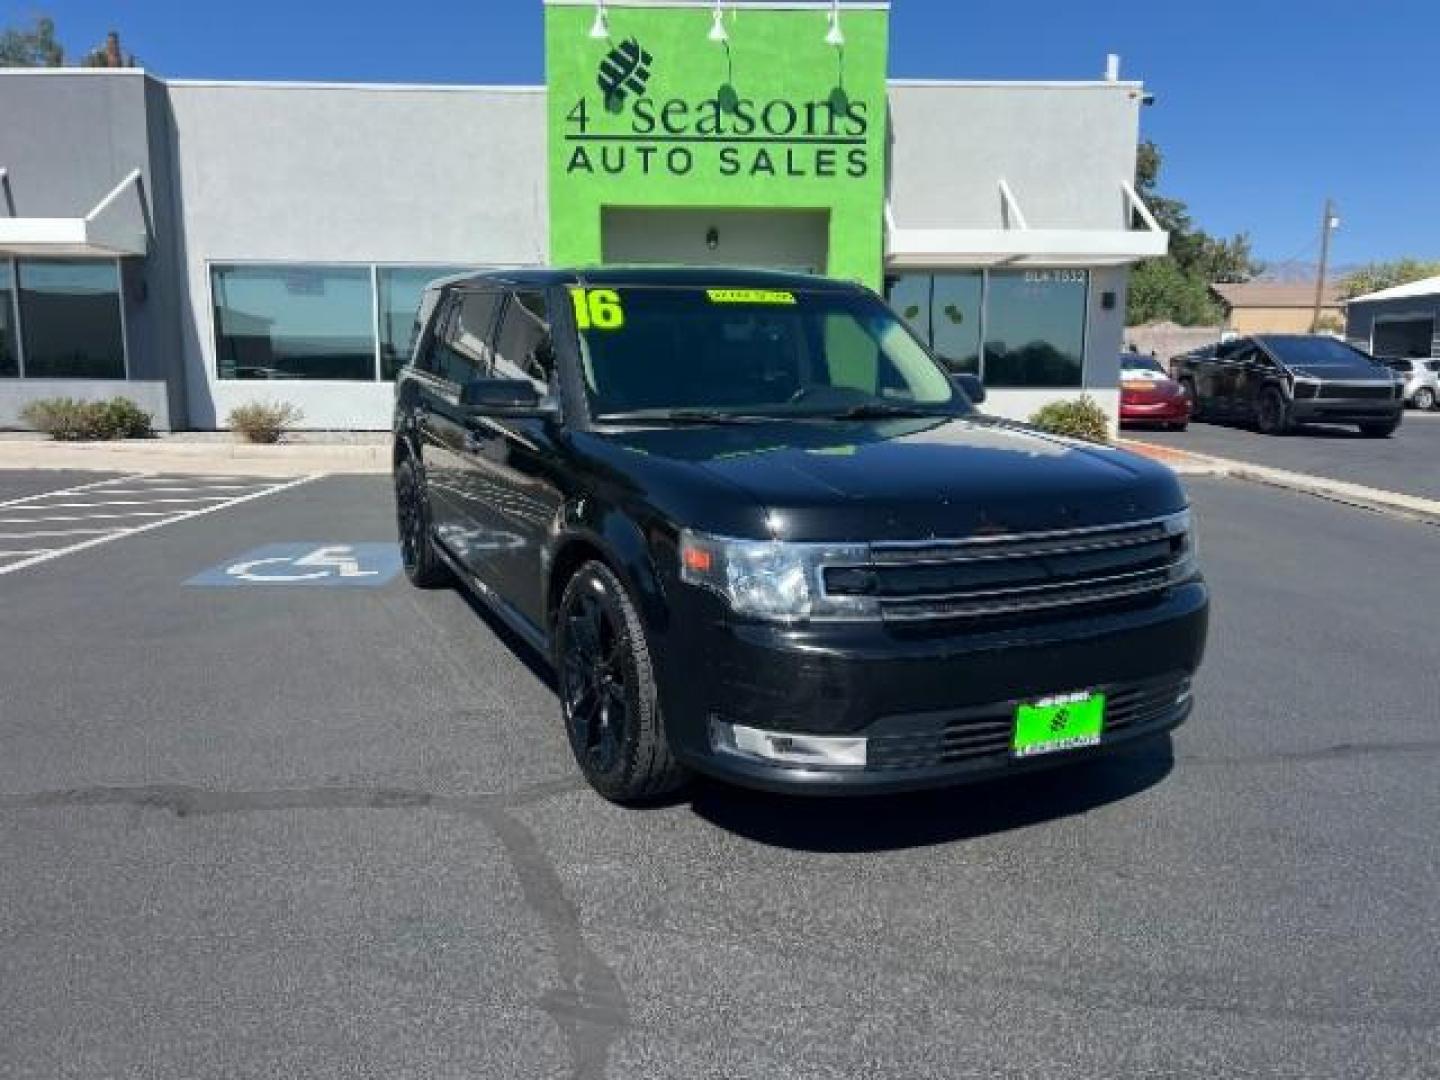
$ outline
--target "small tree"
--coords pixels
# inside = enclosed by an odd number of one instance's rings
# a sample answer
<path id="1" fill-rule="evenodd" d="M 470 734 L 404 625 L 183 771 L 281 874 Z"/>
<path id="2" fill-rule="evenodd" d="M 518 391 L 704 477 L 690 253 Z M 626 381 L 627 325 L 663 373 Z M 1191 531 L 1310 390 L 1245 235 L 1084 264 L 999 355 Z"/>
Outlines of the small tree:
<path id="1" fill-rule="evenodd" d="M 64 50 L 55 37 L 55 25 L 52 19 L 43 16 L 36 19 L 31 28 L 8 28 L 0 32 L 0 67 L 58 67 L 64 64 Z"/>
<path id="2" fill-rule="evenodd" d="M 1340 281 L 1340 294 L 1342 299 L 1349 299 L 1372 292 L 1440 275 L 1440 261 L 1425 261 L 1412 258 L 1403 258 L 1395 261 L 1371 263 L 1348 274 Z"/>

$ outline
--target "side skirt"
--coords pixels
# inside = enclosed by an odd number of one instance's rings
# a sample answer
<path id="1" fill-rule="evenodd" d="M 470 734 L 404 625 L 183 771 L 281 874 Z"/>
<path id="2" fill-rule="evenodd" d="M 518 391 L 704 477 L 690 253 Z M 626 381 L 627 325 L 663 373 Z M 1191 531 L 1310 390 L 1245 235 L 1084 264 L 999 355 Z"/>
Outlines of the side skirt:
<path id="1" fill-rule="evenodd" d="M 551 656 L 551 643 L 548 637 L 517 612 L 492 589 L 463 566 L 432 531 L 432 540 L 436 551 L 455 575 L 457 579 L 512 631 L 548 660 Z"/>

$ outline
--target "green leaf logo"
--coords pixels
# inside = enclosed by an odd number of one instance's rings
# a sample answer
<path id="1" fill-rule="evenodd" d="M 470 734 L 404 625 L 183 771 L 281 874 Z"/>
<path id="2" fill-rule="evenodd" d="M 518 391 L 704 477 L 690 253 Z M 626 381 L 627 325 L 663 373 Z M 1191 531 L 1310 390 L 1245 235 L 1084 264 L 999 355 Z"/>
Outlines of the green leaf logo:
<path id="1" fill-rule="evenodd" d="M 597 83 L 603 94 L 607 110 L 613 113 L 622 111 L 628 94 L 642 95 L 651 76 L 650 68 L 653 58 L 640 44 L 636 38 L 632 37 L 620 43 L 606 54 L 600 64 Z"/>

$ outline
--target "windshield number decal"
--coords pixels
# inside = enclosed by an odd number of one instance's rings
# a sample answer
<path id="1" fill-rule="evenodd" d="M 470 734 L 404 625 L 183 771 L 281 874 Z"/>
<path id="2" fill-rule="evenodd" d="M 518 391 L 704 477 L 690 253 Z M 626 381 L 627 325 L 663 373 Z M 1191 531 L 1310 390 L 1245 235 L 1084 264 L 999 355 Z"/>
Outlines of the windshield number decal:
<path id="1" fill-rule="evenodd" d="M 571 290 L 577 326 L 582 331 L 592 330 L 611 331 L 624 327 L 624 313 L 620 297 L 617 291 L 610 289 L 586 289 L 579 288 Z"/>
<path id="2" fill-rule="evenodd" d="M 793 305 L 796 301 L 794 294 L 788 291 L 752 289 L 708 289 L 707 296 L 712 303 Z"/>

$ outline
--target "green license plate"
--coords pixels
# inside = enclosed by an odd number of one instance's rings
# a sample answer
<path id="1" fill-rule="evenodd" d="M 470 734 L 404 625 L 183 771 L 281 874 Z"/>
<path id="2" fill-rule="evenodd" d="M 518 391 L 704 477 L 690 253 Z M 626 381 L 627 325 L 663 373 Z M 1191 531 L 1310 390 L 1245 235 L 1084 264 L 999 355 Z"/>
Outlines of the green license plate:
<path id="1" fill-rule="evenodd" d="M 1106 698 L 1103 693 L 1079 692 L 1052 696 L 1018 706 L 1011 749 L 1016 757 L 1028 757 L 1098 745 L 1103 730 Z"/>

